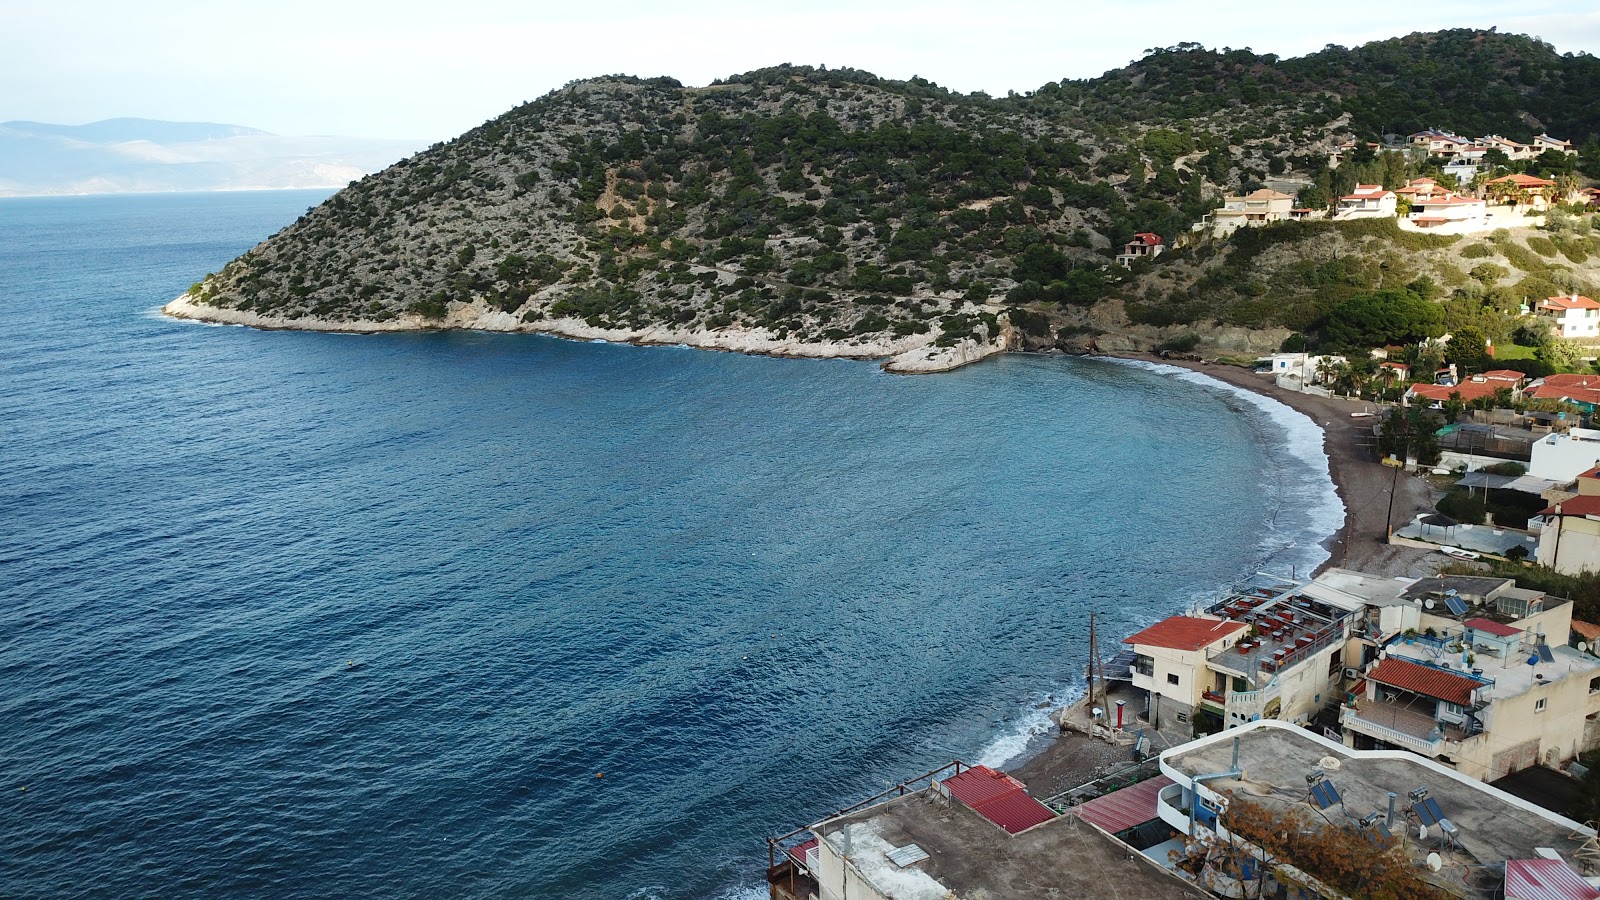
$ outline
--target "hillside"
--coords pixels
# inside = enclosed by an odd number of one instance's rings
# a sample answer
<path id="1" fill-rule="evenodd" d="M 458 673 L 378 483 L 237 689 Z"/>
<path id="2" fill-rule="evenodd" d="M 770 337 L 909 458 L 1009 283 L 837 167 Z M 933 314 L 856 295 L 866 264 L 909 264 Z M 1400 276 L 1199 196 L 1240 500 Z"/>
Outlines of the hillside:
<path id="1" fill-rule="evenodd" d="M 748 73 L 703 88 L 623 76 L 576 82 L 353 185 L 195 287 L 176 313 L 269 326 L 362 330 L 459 326 L 530 330 L 799 354 L 875 356 L 929 344 L 968 359 L 1006 341 L 1034 346 L 1126 325 L 1198 330 L 1231 323 L 1239 349 L 1261 349 L 1305 324 L 1272 304 L 1243 302 L 1216 277 L 1125 275 L 1109 258 L 1137 230 L 1179 238 L 1222 194 L 1275 178 L 1312 182 L 1337 140 L 1382 129 L 1442 124 L 1526 137 L 1541 129 L 1587 140 L 1600 123 L 1595 59 L 1562 55 L 1526 37 L 1462 31 L 1411 37 L 1292 59 L 1188 46 L 1159 50 L 1125 70 L 1003 98 L 951 93 L 925 81 L 893 82 L 860 71 L 784 66 Z M 1339 169 L 1333 181 L 1395 175 L 1374 161 Z M 1226 258 L 1234 247 L 1193 250 Z"/>

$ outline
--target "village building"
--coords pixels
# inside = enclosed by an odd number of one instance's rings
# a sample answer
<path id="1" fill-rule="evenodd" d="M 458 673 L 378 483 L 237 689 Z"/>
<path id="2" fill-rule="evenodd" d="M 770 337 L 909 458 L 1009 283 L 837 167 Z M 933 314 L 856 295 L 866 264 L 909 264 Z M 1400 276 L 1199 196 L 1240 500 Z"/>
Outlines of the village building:
<path id="1" fill-rule="evenodd" d="M 1395 192 L 1384 189 L 1381 185 L 1369 185 L 1357 184 L 1353 193 L 1340 198 L 1335 218 L 1342 220 L 1365 218 L 1392 217 L 1396 215 L 1397 201 Z"/>
<path id="2" fill-rule="evenodd" d="M 1479 138 L 1474 142 L 1474 146 L 1486 152 L 1490 150 L 1497 150 L 1504 154 L 1510 162 L 1530 159 L 1537 155 L 1530 146 L 1510 140 L 1498 135 L 1491 135 Z"/>
<path id="3" fill-rule="evenodd" d="M 1470 376 L 1458 384 L 1438 384 L 1416 383 L 1411 385 L 1401 399 L 1404 406 L 1410 406 L 1419 402 L 1430 408 L 1440 408 L 1453 397 L 1468 404 L 1487 398 L 1493 398 L 1502 388 L 1509 391 L 1508 398 L 1513 401 L 1520 398 L 1523 374 L 1512 370 L 1495 370 Z"/>
<path id="4" fill-rule="evenodd" d="M 1404 187 L 1399 188 L 1394 191 L 1397 197 L 1413 202 L 1424 199 L 1429 199 L 1437 195 L 1442 195 L 1447 191 L 1433 179 L 1425 177 L 1410 180 Z"/>
<path id="5" fill-rule="evenodd" d="M 1107 873 L 1114 871 L 1118 889 L 1151 900 L 1202 900 L 1207 894 L 1168 871 L 1167 859 L 1142 855 L 1085 816 L 1060 814 L 1031 796 L 1019 781 L 987 767 L 956 763 L 933 775 L 926 787 L 890 795 L 809 826 L 807 839 L 791 845 L 774 845 L 767 878 L 772 900 L 940 900 L 951 897 L 1003 897 L 1009 900 L 1052 900 L 1103 895 Z M 1141 822 L 1155 820 L 1154 788 L 1166 785 L 1165 779 L 1149 784 L 1148 814 L 1138 812 Z"/>
<path id="6" fill-rule="evenodd" d="M 1534 477 L 1564 484 L 1572 482 L 1585 472 L 1600 465 L 1600 430 L 1573 427 L 1564 432 L 1555 432 L 1541 438 L 1532 445 L 1528 473 Z"/>
<path id="7" fill-rule="evenodd" d="M 1123 640 L 1132 649 L 1131 684 L 1143 702 L 1141 717 L 1155 725 L 1174 719 L 1182 723 L 1207 718 L 1215 727 L 1229 727 L 1265 717 L 1307 722 L 1333 700 L 1341 671 L 1347 618 L 1362 605 L 1343 596 L 1323 594 L 1300 585 L 1262 581 L 1238 590 L 1200 615 L 1172 616 Z"/>
<path id="8" fill-rule="evenodd" d="M 1441 167 L 1441 173 L 1454 177 L 1460 186 L 1470 186 L 1475 178 L 1481 174 L 1484 168 L 1482 160 L 1482 151 L 1469 151 L 1459 155 Z"/>
<path id="9" fill-rule="evenodd" d="M 1570 404 L 1585 414 L 1591 414 L 1600 407 L 1600 375 L 1572 373 L 1562 373 L 1543 377 L 1533 382 L 1527 389 L 1526 394 L 1537 399 L 1553 401 Z"/>
<path id="10" fill-rule="evenodd" d="M 1265 357 L 1267 370 L 1274 376 L 1278 386 L 1294 390 L 1302 390 L 1306 387 L 1321 382 L 1323 371 L 1329 366 L 1343 364 L 1348 360 L 1342 355 L 1314 355 L 1301 352 L 1297 353 L 1280 352 Z"/>
<path id="11" fill-rule="evenodd" d="M 1569 155 L 1576 155 L 1576 150 L 1571 141 L 1554 138 L 1542 133 L 1535 137 L 1532 143 L 1533 155 L 1537 156 L 1548 150 L 1553 150 L 1557 152 Z"/>
<path id="12" fill-rule="evenodd" d="M 1131 268 L 1135 262 L 1144 259 L 1151 259 L 1161 254 L 1164 249 L 1162 237 L 1153 233 L 1137 233 L 1125 246 L 1123 252 L 1117 256 L 1117 262 L 1125 268 Z"/>
<path id="13" fill-rule="evenodd" d="M 1407 857 L 1408 869 L 1448 896 L 1473 898 L 1514 897 L 1527 890 L 1531 879 L 1546 879 L 1536 898 L 1593 897 L 1591 893 L 1558 893 L 1547 890 L 1552 881 L 1587 885 L 1574 867 L 1582 864 L 1580 846 L 1595 837 L 1594 829 L 1467 776 L 1446 763 L 1410 754 L 1348 748 L 1316 733 L 1281 722 L 1263 721 L 1194 740 L 1160 754 L 1160 773 L 1173 782 L 1157 793 L 1156 812 L 1167 826 L 1184 836 L 1184 847 L 1229 847 L 1241 839 L 1228 812 L 1237 800 L 1249 801 L 1273 814 L 1293 815 L 1313 830 L 1351 829 L 1381 847 L 1395 846 Z M 1240 853 L 1251 861 L 1233 868 L 1226 853 L 1206 859 L 1200 883 L 1222 896 L 1342 896 L 1346 892 L 1317 882 L 1301 860 L 1276 858 L 1246 844 Z"/>
<path id="14" fill-rule="evenodd" d="M 1263 188 L 1243 196 L 1228 196 L 1223 199 L 1223 206 L 1208 213 L 1195 228 L 1200 229 L 1211 227 L 1217 234 L 1226 234 L 1240 227 L 1254 226 L 1289 220 L 1295 199 L 1290 195 Z"/>
<path id="15" fill-rule="evenodd" d="M 1411 149 L 1431 157 L 1450 158 L 1471 145 L 1471 141 L 1458 135 L 1436 129 L 1428 129 L 1408 136 L 1408 145 Z"/>
<path id="16" fill-rule="evenodd" d="M 1533 310 L 1534 315 L 1549 321 L 1557 337 L 1568 340 L 1589 340 L 1600 338 L 1600 303 L 1588 297 L 1574 293 L 1568 296 L 1549 297 L 1539 302 Z"/>
<path id="17" fill-rule="evenodd" d="M 1491 196 L 1501 195 L 1511 200 L 1514 205 L 1531 207 L 1535 209 L 1546 209 L 1553 201 L 1556 186 L 1554 181 L 1519 173 L 1514 173 L 1487 181 L 1486 187 Z"/>
<path id="18" fill-rule="evenodd" d="M 1539 563 L 1566 574 L 1577 574 L 1581 572 L 1600 572 L 1600 456 L 1596 456 L 1593 466 L 1575 477 L 1576 495 L 1542 510 L 1529 525 L 1540 535 L 1536 558 Z M 1600 449 L 1600 440 L 1595 440 L 1591 449 Z M 1577 631 L 1581 623 L 1573 622 L 1572 628 Z"/>
<path id="19" fill-rule="evenodd" d="M 1418 228 L 1446 232 L 1457 232 L 1479 230 L 1487 226 L 1488 209 L 1486 200 L 1450 193 L 1444 193 L 1439 195 L 1417 199 L 1407 217 L 1408 223 Z"/>
<path id="20" fill-rule="evenodd" d="M 1510 579 L 1463 576 L 1438 576 L 1415 581 L 1400 598 L 1408 604 L 1389 607 L 1391 616 L 1367 636 L 1374 655 L 1340 714 L 1346 745 L 1361 749 L 1398 748 L 1443 761 L 1469 777 L 1490 781 L 1540 762 L 1555 767 L 1600 743 L 1600 660 L 1565 645 L 1571 626 L 1571 603 L 1539 592 L 1517 588 Z"/>

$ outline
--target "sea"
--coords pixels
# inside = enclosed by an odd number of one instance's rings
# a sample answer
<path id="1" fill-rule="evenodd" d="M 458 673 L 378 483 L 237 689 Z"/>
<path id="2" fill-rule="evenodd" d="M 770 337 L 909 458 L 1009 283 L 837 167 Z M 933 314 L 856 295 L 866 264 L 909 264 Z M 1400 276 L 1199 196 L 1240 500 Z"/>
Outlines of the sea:
<path id="1" fill-rule="evenodd" d="M 1279 404 L 1186 372 L 1100 360 L 1012 354 L 940 376 L 892 377 L 870 361 L 792 360 L 472 332 L 347 336 L 210 326 L 162 318 L 159 306 L 325 198 L 326 191 L 0 199 L 0 896 L 498 896 L 623 899 L 764 897 L 765 840 L 950 760 L 1002 765 L 1039 746 L 1049 710 L 1082 691 L 1091 611 L 1109 655 L 1122 634 L 1208 599 L 1256 571 L 1303 575 L 1328 557 L 1321 544 L 1342 521 L 1315 425 Z"/>

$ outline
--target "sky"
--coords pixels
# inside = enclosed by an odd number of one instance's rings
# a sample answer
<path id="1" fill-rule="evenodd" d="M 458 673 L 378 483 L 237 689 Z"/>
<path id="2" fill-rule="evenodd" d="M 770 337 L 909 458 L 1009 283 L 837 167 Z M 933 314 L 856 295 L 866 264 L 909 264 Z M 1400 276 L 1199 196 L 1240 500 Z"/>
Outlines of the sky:
<path id="1" fill-rule="evenodd" d="M 1593 0 L 1399 3 L 1388 0 L 1346 0 L 1333 4 L 1286 3 L 1281 0 L 1142 0 L 1138 3 L 1091 0 L 953 2 L 949 0 L 805 0 L 780 4 L 705 0 L 574 2 L 491 0 L 278 0 L 272 3 L 183 0 L 56 0 L 0 0 L 0 118 L 74 124 L 121 116 L 237 124 L 290 135 L 324 134 L 434 141 L 449 138 L 573 80 L 608 74 L 667 75 L 691 85 L 782 62 L 864 69 L 889 78 L 923 77 L 958 91 L 1025 92 L 1059 79 L 1092 77 L 1141 57 L 1145 49 L 1188 41 L 1290 56 L 1420 31 L 1472 26 L 1538 35 L 1562 52 L 1600 53 L 1600 7 Z"/>

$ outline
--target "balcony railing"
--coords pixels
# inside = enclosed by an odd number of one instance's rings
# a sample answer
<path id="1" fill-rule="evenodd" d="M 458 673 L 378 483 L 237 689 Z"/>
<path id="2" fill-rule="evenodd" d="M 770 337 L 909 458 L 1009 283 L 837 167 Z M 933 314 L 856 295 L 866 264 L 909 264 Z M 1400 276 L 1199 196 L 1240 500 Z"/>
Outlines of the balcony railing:
<path id="1" fill-rule="evenodd" d="M 1433 757 L 1440 753 L 1444 744 L 1443 737 L 1437 734 L 1427 738 L 1419 737 L 1413 734 L 1375 722 L 1362 716 L 1359 710 L 1346 707 L 1341 710 L 1340 719 L 1341 725 L 1394 745 L 1428 757 Z"/>

